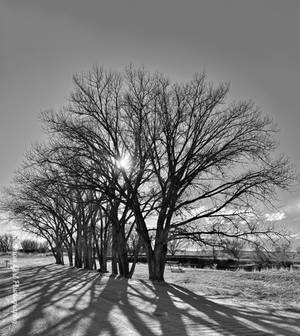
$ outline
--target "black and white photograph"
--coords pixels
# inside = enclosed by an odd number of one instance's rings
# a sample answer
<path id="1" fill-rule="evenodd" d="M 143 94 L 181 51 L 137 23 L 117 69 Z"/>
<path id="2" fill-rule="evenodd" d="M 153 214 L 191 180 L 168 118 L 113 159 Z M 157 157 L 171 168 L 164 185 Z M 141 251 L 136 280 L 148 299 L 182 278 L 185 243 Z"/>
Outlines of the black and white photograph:
<path id="1" fill-rule="evenodd" d="M 300 336 L 300 0 L 0 0 L 0 336 L 274 336 Z"/>

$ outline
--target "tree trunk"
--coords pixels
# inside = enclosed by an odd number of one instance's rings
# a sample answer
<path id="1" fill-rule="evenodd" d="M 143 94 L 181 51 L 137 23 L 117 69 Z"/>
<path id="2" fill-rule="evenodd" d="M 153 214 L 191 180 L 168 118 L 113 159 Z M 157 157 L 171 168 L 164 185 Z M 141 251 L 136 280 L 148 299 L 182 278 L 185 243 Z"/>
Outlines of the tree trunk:
<path id="1" fill-rule="evenodd" d="M 96 255 L 96 250 L 94 245 L 93 247 L 93 269 L 96 270 L 97 270 L 97 266 L 96 261 L 97 260 Z"/>
<path id="2" fill-rule="evenodd" d="M 82 240 L 80 231 L 79 233 L 78 231 L 77 236 L 75 250 L 75 267 L 80 268 L 82 268 L 82 263 L 83 265 L 82 258 Z"/>
<path id="3" fill-rule="evenodd" d="M 127 278 L 129 277 L 129 265 L 127 249 L 126 242 L 125 228 L 125 223 L 120 221 L 118 217 L 118 210 L 119 202 L 116 202 L 111 209 L 110 213 L 110 217 L 112 225 L 112 274 L 120 274 L 120 276 Z M 119 267 L 119 272 L 117 271 Z"/>
<path id="4" fill-rule="evenodd" d="M 119 273 L 122 277 L 129 278 L 129 265 L 127 248 L 126 244 L 125 237 L 124 225 L 123 225 L 119 223 L 118 225 L 117 236 L 117 245 L 119 272 Z"/>
<path id="5" fill-rule="evenodd" d="M 128 278 L 129 276 L 129 265 L 127 249 L 125 238 L 125 235 L 124 228 L 119 222 L 115 221 L 112 226 L 112 273 L 114 274 L 118 274 L 123 277 Z"/>
<path id="6" fill-rule="evenodd" d="M 100 263 L 100 267 L 103 273 L 107 272 L 107 244 L 105 243 L 104 242 L 101 246 L 101 254 Z"/>
<path id="7" fill-rule="evenodd" d="M 64 265 L 63 251 L 62 247 L 60 243 L 59 242 L 56 246 L 56 252 L 55 254 L 56 264 L 59 264 Z"/>
<path id="8" fill-rule="evenodd" d="M 140 237 L 139 238 L 137 244 L 134 248 L 133 254 L 132 259 L 133 257 L 132 263 L 129 274 L 129 278 L 132 278 L 133 275 L 135 270 L 135 267 L 138 261 L 138 257 L 139 253 L 140 250 L 142 245 L 142 241 Z"/>
<path id="9" fill-rule="evenodd" d="M 69 266 L 73 266 L 73 255 L 72 240 L 70 240 L 70 243 L 67 239 L 66 241 L 65 239 L 64 246 L 67 252 L 69 264 Z"/>
<path id="10" fill-rule="evenodd" d="M 73 253 L 72 242 L 69 246 L 68 250 L 68 254 L 69 266 L 73 266 Z"/>
<path id="11" fill-rule="evenodd" d="M 84 269 L 91 270 L 93 269 L 93 260 L 92 241 L 92 236 L 90 230 L 90 225 L 89 227 L 87 222 L 84 226 L 83 233 L 83 255 Z"/>
<path id="12" fill-rule="evenodd" d="M 113 275 L 117 275 L 118 273 L 118 264 L 117 259 L 118 255 L 117 250 L 117 243 L 118 245 L 117 237 L 116 226 L 114 222 L 112 225 L 112 244 L 111 248 L 112 262 L 112 273 Z"/>
<path id="13" fill-rule="evenodd" d="M 142 242 L 142 244 L 146 250 L 148 264 L 149 280 L 153 281 L 157 281 L 164 282 L 164 274 L 165 266 L 167 251 L 167 244 L 168 232 L 162 232 L 163 223 L 157 223 L 157 227 L 160 232 L 156 231 L 155 246 L 153 250 L 152 245 L 152 240 L 150 236 L 146 223 L 140 208 L 139 202 L 135 194 L 131 205 L 133 209 L 135 216 L 137 232 Z M 163 221 L 163 217 L 161 221 Z"/>
<path id="14" fill-rule="evenodd" d="M 95 256 L 94 254 L 95 263 L 96 265 L 96 255 L 99 263 L 99 267 L 101 270 L 101 263 L 102 255 L 100 250 L 98 241 L 96 237 L 94 237 L 94 242 Z M 97 267 L 96 268 L 97 270 Z"/>
<path id="15" fill-rule="evenodd" d="M 150 250 L 147 251 L 148 263 L 149 276 L 149 280 L 153 281 L 157 281 L 164 282 L 164 274 L 165 266 L 167 251 L 167 244 L 160 244 L 156 246 L 155 245 L 154 251 Z"/>
<path id="16" fill-rule="evenodd" d="M 107 263 L 106 261 L 107 251 L 105 247 L 103 241 L 100 246 L 99 248 L 99 245 L 98 240 L 95 239 L 95 252 L 97 256 L 99 264 L 100 272 L 103 273 L 107 272 Z"/>

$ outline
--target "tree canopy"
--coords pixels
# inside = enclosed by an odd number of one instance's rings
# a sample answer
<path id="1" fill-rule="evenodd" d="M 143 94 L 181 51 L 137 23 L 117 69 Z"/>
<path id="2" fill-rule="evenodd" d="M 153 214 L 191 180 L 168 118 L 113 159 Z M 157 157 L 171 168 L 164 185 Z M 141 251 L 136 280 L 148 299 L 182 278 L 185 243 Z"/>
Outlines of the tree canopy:
<path id="1" fill-rule="evenodd" d="M 252 101 L 228 102 L 229 85 L 222 83 L 215 86 L 208 82 L 204 73 L 196 74 L 190 81 L 183 83 L 173 83 L 164 75 L 129 66 L 122 72 L 114 72 L 96 67 L 90 72 L 74 76 L 74 87 L 67 104 L 60 112 L 43 112 L 42 119 L 47 131 L 51 136 L 48 144 L 38 147 L 28 156 L 25 171 L 30 171 L 28 181 L 17 179 L 18 193 L 22 192 L 35 205 L 33 210 L 28 202 L 20 213 L 33 224 L 35 220 L 27 217 L 30 206 L 30 216 L 38 217 L 35 211 L 45 211 L 44 219 L 51 216 L 60 221 L 64 232 L 74 224 L 74 217 L 85 226 L 87 218 L 93 218 L 92 231 L 98 226 L 100 218 L 106 217 L 112 231 L 112 248 L 116 253 L 116 261 L 123 276 L 129 276 L 127 242 L 130 235 L 136 232 L 147 255 L 150 279 L 163 281 L 168 242 L 174 239 L 192 239 L 210 244 L 214 236 L 226 238 L 236 237 L 253 243 L 253 235 L 269 235 L 274 232 L 269 227 L 265 227 L 258 218 L 262 206 L 275 200 L 277 189 L 287 190 L 296 177 L 287 158 L 282 155 L 276 156 L 278 145 L 275 136 L 277 130 L 270 118 L 262 113 Z M 35 180 L 40 187 L 28 187 Z M 46 204 L 40 204 L 46 196 Z"/>

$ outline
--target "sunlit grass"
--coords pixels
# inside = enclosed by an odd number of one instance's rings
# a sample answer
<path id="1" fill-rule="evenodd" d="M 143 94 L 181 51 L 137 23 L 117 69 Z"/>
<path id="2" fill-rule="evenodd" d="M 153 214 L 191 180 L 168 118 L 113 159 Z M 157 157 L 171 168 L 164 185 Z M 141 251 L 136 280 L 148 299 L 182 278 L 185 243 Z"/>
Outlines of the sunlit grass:
<path id="1" fill-rule="evenodd" d="M 184 287 L 196 293 L 208 296 L 212 296 L 232 298 L 239 300 L 267 302 L 300 307 L 300 270 L 274 269 L 250 272 L 242 271 L 226 271 L 207 269 L 183 268 L 185 272 L 181 273 L 170 272 L 170 268 L 166 267 L 165 276 L 165 282 L 172 283 Z M 28 266 L 49 264 L 54 262 L 53 257 L 42 255 L 28 255 L 20 254 L 17 258 L 17 264 L 21 267 Z M 133 278 L 147 280 L 148 278 L 148 270 L 146 264 L 138 263 Z M 9 259 L 8 255 L 0 257 L 1 266 L 4 267 L 3 259 Z"/>
<path id="2" fill-rule="evenodd" d="M 240 300 L 253 301 L 261 301 L 286 305 L 299 306 L 300 310 L 300 270 L 273 269 L 251 272 L 241 271 L 226 271 L 207 269 L 184 268 L 185 273 L 172 273 L 167 266 L 165 274 L 166 281 L 186 288 L 196 293 L 205 295 L 232 298 Z M 133 277 L 147 279 L 147 265 L 143 264 L 139 264 Z"/>

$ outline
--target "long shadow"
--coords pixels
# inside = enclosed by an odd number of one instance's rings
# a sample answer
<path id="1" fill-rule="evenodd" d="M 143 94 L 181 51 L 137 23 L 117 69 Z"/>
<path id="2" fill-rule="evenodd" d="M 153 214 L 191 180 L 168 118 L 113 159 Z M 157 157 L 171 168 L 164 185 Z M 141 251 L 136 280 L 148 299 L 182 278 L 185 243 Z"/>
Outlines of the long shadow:
<path id="1" fill-rule="evenodd" d="M 2 268 L 1 270 L 0 268 L 0 300 L 7 295 L 7 292 L 10 292 L 12 289 L 12 272 L 11 270 L 6 268 Z"/>
<path id="2" fill-rule="evenodd" d="M 18 302 L 21 303 L 24 301 L 33 300 L 36 296 L 40 297 L 40 294 L 49 293 L 49 288 L 54 285 L 55 285 L 59 279 L 59 286 L 55 288 L 59 290 L 59 287 L 64 286 L 66 290 L 69 286 L 73 286 L 76 284 L 84 284 L 81 277 L 80 270 L 76 271 L 78 272 L 71 271 L 67 268 L 59 268 L 54 265 L 47 265 L 45 266 L 27 267 L 23 269 L 19 277 L 20 286 L 17 291 L 22 293 L 22 296 L 18 296 Z M 5 286 L 11 290 L 12 290 L 13 280 L 11 276 L 5 283 Z M 27 307 L 25 304 L 20 305 L 23 309 Z M 54 273 L 55 273 L 55 277 L 52 277 Z"/>
<path id="3" fill-rule="evenodd" d="M 21 328 L 14 334 L 19 335 L 31 335 L 31 330 L 34 323 L 39 320 L 43 320 L 45 316 L 44 313 L 45 309 L 54 305 L 62 300 L 67 296 L 72 296 L 76 291 L 80 291 L 95 278 L 99 275 L 95 273 L 88 277 L 87 276 L 89 273 L 82 270 L 71 269 L 67 267 L 60 267 L 56 265 L 49 265 L 47 266 L 27 267 L 22 270 L 19 278 L 20 284 L 18 291 L 17 303 L 18 313 L 18 324 Z M 4 308 L 8 309 L 13 305 L 12 300 L 10 300 L 10 304 Z M 3 328 L 8 327 L 4 324 Z"/>
<path id="4" fill-rule="evenodd" d="M 210 332 L 217 334 L 238 336 L 243 335 L 283 335 L 290 336 L 298 334 L 292 328 L 300 325 L 299 315 L 283 316 L 274 312 L 254 311 L 247 307 L 230 307 L 219 304 L 177 285 L 153 283 L 145 280 L 136 280 L 114 279 L 106 276 L 102 277 L 96 272 L 90 272 L 65 266 L 51 265 L 27 267 L 20 271 L 20 283 L 18 303 L 18 324 L 14 336 L 38 335 L 42 336 L 71 335 L 81 336 L 112 335 L 110 336 L 129 335 L 155 336 L 160 335 L 205 335 Z M 8 330 L 9 326 L 5 323 L 2 330 Z"/>
<path id="5" fill-rule="evenodd" d="M 252 335 L 255 331 L 259 331 L 264 335 L 278 335 L 293 336 L 299 333 L 300 329 L 300 314 L 294 314 L 293 317 L 284 316 L 264 309 L 259 310 L 238 306 L 232 307 L 221 305 L 196 294 L 185 288 L 175 285 L 170 285 L 168 291 L 178 299 L 190 306 L 195 308 L 199 313 L 199 315 L 205 314 L 204 318 L 198 317 L 194 317 L 194 322 L 203 324 L 224 335 L 247 335 L 248 333 Z M 298 331 L 294 330 L 298 327 Z M 293 331 L 293 325 L 295 328 Z"/>
<path id="6" fill-rule="evenodd" d="M 143 309 L 136 306 L 133 302 L 129 302 L 128 293 L 129 286 L 128 281 L 124 279 L 116 280 L 110 277 L 106 277 L 106 279 L 99 279 L 92 282 L 89 288 L 89 292 L 85 293 L 88 297 L 88 302 L 85 301 L 85 305 L 82 305 L 83 296 L 76 298 L 73 308 L 69 310 L 69 314 L 52 325 L 44 332 L 38 335 L 57 335 L 63 329 L 63 335 L 73 335 L 83 328 L 81 335 L 108 335 L 117 336 L 122 334 L 127 335 L 132 331 L 137 335 L 148 335 L 155 336 L 156 334 L 152 332 L 147 323 L 140 318 L 138 312 L 143 312 Z M 86 320 L 86 324 L 82 326 L 82 320 Z M 22 328 L 20 332 L 20 336 L 24 329 Z"/>

